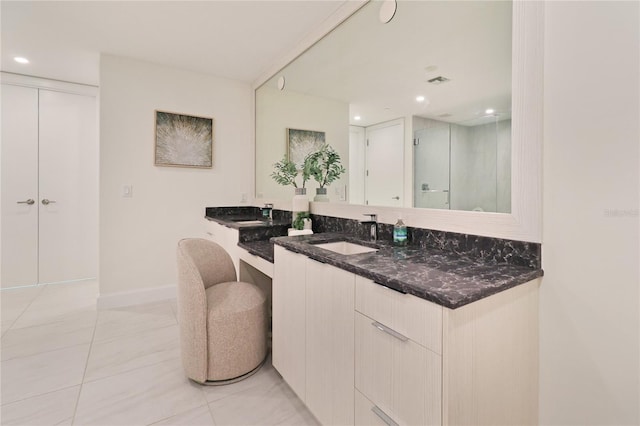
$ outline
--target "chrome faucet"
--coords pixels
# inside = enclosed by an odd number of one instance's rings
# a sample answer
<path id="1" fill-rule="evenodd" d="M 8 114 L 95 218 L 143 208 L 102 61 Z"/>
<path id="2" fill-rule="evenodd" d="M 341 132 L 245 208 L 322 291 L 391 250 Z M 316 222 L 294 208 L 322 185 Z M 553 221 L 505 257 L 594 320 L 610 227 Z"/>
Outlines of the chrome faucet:
<path id="1" fill-rule="evenodd" d="M 366 216 L 370 216 L 370 220 L 366 221 L 361 221 L 362 224 L 366 224 L 370 225 L 370 240 L 373 241 L 377 241 L 378 226 L 377 219 L 377 214 L 363 214 Z"/>

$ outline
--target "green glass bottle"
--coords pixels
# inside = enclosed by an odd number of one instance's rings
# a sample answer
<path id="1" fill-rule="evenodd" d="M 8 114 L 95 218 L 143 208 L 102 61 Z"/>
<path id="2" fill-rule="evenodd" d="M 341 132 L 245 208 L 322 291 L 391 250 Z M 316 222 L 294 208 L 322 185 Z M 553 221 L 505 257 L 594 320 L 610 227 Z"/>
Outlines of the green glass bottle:
<path id="1" fill-rule="evenodd" d="M 393 239 L 394 245 L 399 246 L 403 246 L 407 245 L 407 227 L 400 217 L 394 226 L 393 233 Z"/>

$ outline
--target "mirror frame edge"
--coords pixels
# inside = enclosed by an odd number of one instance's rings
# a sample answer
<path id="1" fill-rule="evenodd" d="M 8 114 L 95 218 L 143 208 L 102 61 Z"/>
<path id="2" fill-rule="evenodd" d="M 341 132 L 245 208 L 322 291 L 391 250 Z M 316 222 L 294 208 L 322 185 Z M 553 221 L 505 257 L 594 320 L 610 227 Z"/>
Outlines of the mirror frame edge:
<path id="1" fill-rule="evenodd" d="M 400 215 L 408 226 L 451 232 L 540 243 L 542 242 L 542 155 L 543 133 L 543 74 L 544 52 L 544 2 L 517 1 L 513 1 L 512 66 L 512 115 L 513 119 L 512 141 L 519 141 L 512 144 L 511 203 L 511 213 L 496 213 L 397 207 L 354 205 L 339 203 L 311 203 L 311 213 L 360 220 L 364 213 L 377 213 L 379 222 L 393 224 Z M 253 174 L 253 192 L 255 196 L 255 143 L 255 98 L 257 89 L 279 71 L 368 2 L 362 1 L 347 7 L 343 6 L 316 31 L 288 55 L 271 68 L 272 73 L 257 80 L 253 85 L 253 121 L 254 131 Z M 291 200 L 267 200 L 274 203 L 276 208 L 291 209 Z M 254 205 L 262 205 L 263 200 L 255 198 Z"/>

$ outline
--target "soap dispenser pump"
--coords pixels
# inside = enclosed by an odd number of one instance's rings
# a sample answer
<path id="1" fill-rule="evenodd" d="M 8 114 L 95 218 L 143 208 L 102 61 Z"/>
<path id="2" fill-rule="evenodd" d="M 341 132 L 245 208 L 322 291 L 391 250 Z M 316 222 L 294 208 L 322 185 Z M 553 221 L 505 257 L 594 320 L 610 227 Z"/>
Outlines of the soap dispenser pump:
<path id="1" fill-rule="evenodd" d="M 407 228 L 403 221 L 401 217 L 399 217 L 398 220 L 394 226 L 393 233 L 393 239 L 394 245 L 399 246 L 403 246 L 407 245 Z"/>

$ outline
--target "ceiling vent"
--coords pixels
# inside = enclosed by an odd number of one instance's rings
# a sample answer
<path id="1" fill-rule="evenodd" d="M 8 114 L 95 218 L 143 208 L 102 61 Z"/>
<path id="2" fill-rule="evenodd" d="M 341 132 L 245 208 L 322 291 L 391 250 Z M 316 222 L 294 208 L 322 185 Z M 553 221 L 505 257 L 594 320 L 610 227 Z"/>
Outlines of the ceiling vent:
<path id="1" fill-rule="evenodd" d="M 439 85 L 450 81 L 451 80 L 447 78 L 442 76 L 439 76 L 428 80 L 428 83 Z"/>

